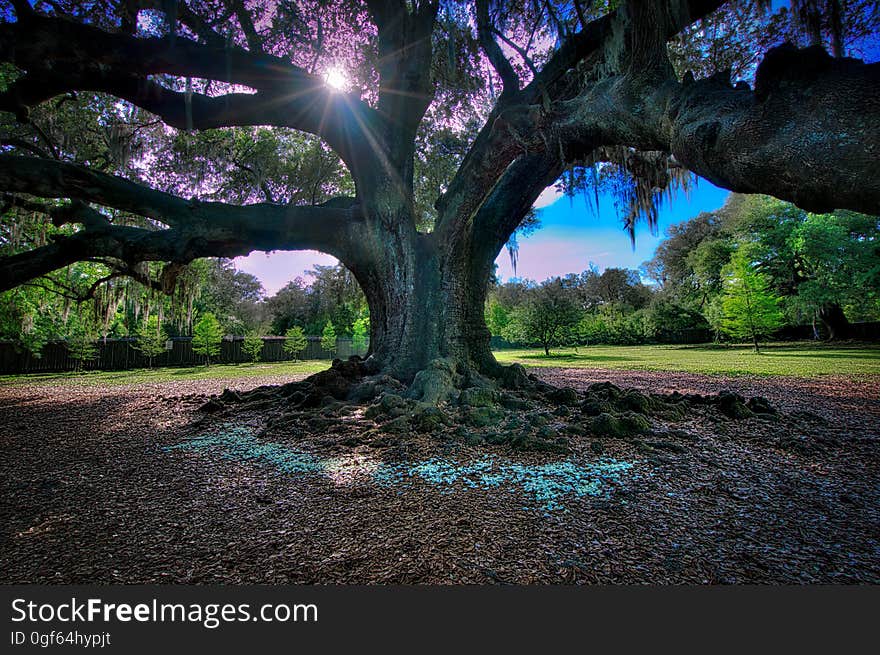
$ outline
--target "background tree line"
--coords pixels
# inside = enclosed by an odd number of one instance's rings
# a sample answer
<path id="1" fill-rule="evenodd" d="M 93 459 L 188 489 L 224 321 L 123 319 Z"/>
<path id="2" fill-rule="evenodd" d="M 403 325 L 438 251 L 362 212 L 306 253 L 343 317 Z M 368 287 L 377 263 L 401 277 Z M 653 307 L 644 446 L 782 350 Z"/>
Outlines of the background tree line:
<path id="1" fill-rule="evenodd" d="M 514 343 L 541 344 L 548 353 L 551 346 L 599 343 L 635 344 L 666 340 L 671 333 L 693 329 L 710 329 L 717 339 L 745 340 L 756 343 L 786 326 L 812 324 L 815 338 L 848 338 L 850 322 L 880 319 L 880 224 L 878 218 L 844 210 L 824 215 L 810 214 L 788 203 L 764 196 L 732 195 L 723 207 L 672 226 L 652 258 L 637 271 L 610 267 L 601 273 L 595 268 L 538 283 L 525 279 L 493 284 L 485 312 L 491 333 Z"/>
<path id="2" fill-rule="evenodd" d="M 684 330 L 711 330 L 718 339 L 757 341 L 788 325 L 813 324 L 816 337 L 847 338 L 849 322 L 880 320 L 880 226 L 876 217 L 843 211 L 822 215 L 811 214 L 771 197 L 732 195 L 723 207 L 671 227 L 652 258 L 638 271 L 618 268 L 590 269 L 537 283 L 530 280 L 492 281 L 485 317 L 492 333 L 510 342 L 543 346 L 548 353 L 552 346 L 587 344 L 636 344 L 666 340 Z M 151 358 L 161 353 L 168 336 L 207 336 L 206 343 L 225 334 L 248 335 L 250 348 L 258 358 L 259 335 L 284 335 L 294 339 L 290 348 L 306 335 L 321 336 L 325 345 L 339 337 L 353 338 L 357 347 L 364 347 L 369 333 L 369 312 L 363 293 L 349 271 L 341 266 L 316 266 L 268 298 L 258 278 L 235 268 L 230 260 L 201 259 L 179 271 L 175 288 L 168 296 L 154 282 L 162 277 L 158 265 L 144 265 L 135 277 L 119 275 L 102 262 L 82 262 L 0 295 L 0 337 L 38 354 L 48 340 L 65 339 L 87 360 L 94 340 L 103 337 L 138 337 L 142 353 Z M 27 233 L 27 222 L 18 216 L 19 233 L 8 235 L 3 250 L 13 250 L 22 240 L 48 240 L 49 234 Z M 21 206 L 7 206 L 5 212 L 27 212 Z M 214 352 L 205 344 L 205 357 Z"/>
<path id="3" fill-rule="evenodd" d="M 297 327 L 303 335 L 321 336 L 326 344 L 338 337 L 352 337 L 362 349 L 369 335 L 369 314 L 363 294 L 347 270 L 340 266 L 317 266 L 304 277 L 298 277 L 273 296 L 267 297 L 260 281 L 253 275 L 236 269 L 231 260 L 201 259 L 191 263 L 180 273 L 174 290 L 169 296 L 153 286 L 128 277 L 107 278 L 111 270 L 100 263 L 82 262 L 0 295 L 0 340 L 12 341 L 19 347 L 38 355 L 48 340 L 67 340 L 76 351 L 77 359 L 88 360 L 94 351 L 94 342 L 101 338 L 137 337 L 139 350 L 150 359 L 161 353 L 168 337 L 193 336 L 206 344 L 199 345 L 207 359 L 216 353 L 211 344 L 226 335 L 246 335 L 251 349 L 256 350 L 259 336 L 284 335 Z M 144 271 L 144 280 L 158 275 L 158 271 Z"/>

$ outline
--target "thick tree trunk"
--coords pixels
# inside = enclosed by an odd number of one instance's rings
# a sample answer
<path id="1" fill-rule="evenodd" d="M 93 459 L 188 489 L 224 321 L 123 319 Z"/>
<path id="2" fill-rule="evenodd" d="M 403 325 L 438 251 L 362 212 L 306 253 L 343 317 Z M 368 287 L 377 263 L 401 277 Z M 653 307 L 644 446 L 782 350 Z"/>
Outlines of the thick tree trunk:
<path id="1" fill-rule="evenodd" d="M 365 249 L 369 254 L 360 261 L 347 263 L 363 289 L 370 308 L 371 325 L 369 367 L 376 372 L 385 372 L 408 383 L 435 359 L 452 359 L 464 370 L 472 370 L 491 377 L 501 371 L 490 350 L 490 333 L 485 323 L 484 310 L 488 278 L 495 255 L 476 257 L 468 248 L 451 246 L 435 234 L 416 232 L 411 221 L 371 221 L 370 235 Z"/>

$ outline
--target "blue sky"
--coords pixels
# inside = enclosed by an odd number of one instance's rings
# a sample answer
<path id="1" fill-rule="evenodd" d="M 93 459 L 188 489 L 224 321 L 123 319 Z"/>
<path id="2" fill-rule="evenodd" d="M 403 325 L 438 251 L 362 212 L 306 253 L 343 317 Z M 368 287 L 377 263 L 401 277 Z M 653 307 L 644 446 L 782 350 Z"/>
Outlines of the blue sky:
<path id="1" fill-rule="evenodd" d="M 540 281 L 549 277 L 586 270 L 592 261 L 601 270 L 610 267 L 637 268 L 641 263 L 651 258 L 656 247 L 663 239 L 669 225 L 687 220 L 701 212 L 718 209 L 730 193 L 701 179 L 688 195 L 682 192 L 660 209 L 658 236 L 651 235 L 646 225 L 638 225 L 634 251 L 608 194 L 600 195 L 598 215 L 586 205 L 585 198 L 578 196 L 572 199 L 559 195 L 553 187 L 548 188 L 536 204 L 540 208 L 541 228 L 529 237 L 521 239 L 517 271 L 517 276 Z M 336 264 L 334 257 L 311 251 L 279 252 L 269 254 L 258 252 L 235 259 L 236 267 L 259 277 L 269 296 L 316 264 Z M 505 281 L 514 275 L 509 257 L 505 249 L 497 259 L 499 276 Z"/>
<path id="2" fill-rule="evenodd" d="M 584 197 L 577 196 L 571 199 L 553 194 L 552 187 L 546 191 L 543 198 L 545 202 L 555 197 L 555 201 L 540 210 L 542 228 L 527 238 L 520 240 L 517 276 L 538 281 L 554 276 L 586 270 L 592 262 L 601 270 L 610 267 L 638 268 L 641 263 L 651 258 L 658 244 L 664 239 L 667 228 L 672 224 L 685 221 L 701 212 L 714 210 L 722 206 L 730 192 L 701 179 L 688 195 L 681 191 L 674 197 L 672 203 L 665 202 L 659 211 L 658 234 L 653 236 L 646 225 L 637 225 L 635 250 L 624 228 L 609 194 L 599 195 L 599 212 L 588 207 Z M 505 281 L 514 275 L 509 257 L 505 249 L 497 259 L 499 277 Z"/>

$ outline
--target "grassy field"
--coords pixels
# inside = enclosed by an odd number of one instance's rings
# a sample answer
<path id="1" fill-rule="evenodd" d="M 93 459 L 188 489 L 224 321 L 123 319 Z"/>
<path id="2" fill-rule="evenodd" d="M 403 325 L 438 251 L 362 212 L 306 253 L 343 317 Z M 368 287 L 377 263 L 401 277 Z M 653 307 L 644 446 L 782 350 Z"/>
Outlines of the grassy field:
<path id="1" fill-rule="evenodd" d="M 501 363 L 519 362 L 529 367 L 585 368 L 666 371 L 734 375 L 786 375 L 806 377 L 831 374 L 880 374 L 880 346 L 828 346 L 812 343 L 769 344 L 758 355 L 748 346 L 693 345 L 683 346 L 598 346 L 555 349 L 548 358 L 541 349 L 502 350 L 494 353 Z M 0 376 L 0 386 L 31 384 L 105 385 L 158 383 L 172 381 L 215 379 L 229 380 L 314 373 L 327 368 L 331 362 L 324 360 L 252 364 L 222 365 L 101 372 L 37 374 L 14 376 Z"/>
<path id="2" fill-rule="evenodd" d="M 880 374 L 880 346 L 828 346 L 809 342 L 805 343 L 783 343 L 764 346 L 761 353 L 755 353 L 750 346 L 703 345 L 601 346 L 555 349 L 548 358 L 541 349 L 496 351 L 495 356 L 502 363 L 518 362 L 528 367 L 555 367 L 667 371 L 735 375 L 784 375 L 808 377 L 831 374 Z"/>
<path id="3" fill-rule="evenodd" d="M 327 360 L 309 360 L 294 362 L 278 362 L 250 364 L 200 366 L 176 368 L 139 369 L 124 371 L 100 371 L 77 373 L 56 373 L 0 376 L 0 386 L 28 384 L 60 384 L 105 385 L 159 383 L 174 381 L 217 379 L 228 380 L 259 377 L 268 377 L 314 373 L 328 368 L 331 362 Z"/>

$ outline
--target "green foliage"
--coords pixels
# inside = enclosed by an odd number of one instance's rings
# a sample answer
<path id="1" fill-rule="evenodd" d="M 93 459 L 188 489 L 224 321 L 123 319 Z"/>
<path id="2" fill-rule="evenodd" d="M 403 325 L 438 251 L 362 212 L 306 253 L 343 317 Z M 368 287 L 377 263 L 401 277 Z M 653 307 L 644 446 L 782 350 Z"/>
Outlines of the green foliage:
<path id="1" fill-rule="evenodd" d="M 246 335 L 242 344 L 242 349 L 248 356 L 253 363 L 259 362 L 260 360 L 264 344 L 262 336 L 257 332 L 252 332 Z"/>
<path id="2" fill-rule="evenodd" d="M 19 349 L 28 351 L 36 357 L 40 357 L 42 349 L 48 340 L 61 336 L 60 331 L 64 328 L 60 317 L 54 310 L 53 301 L 57 300 L 50 292 L 38 287 L 19 287 L 0 294 L 0 339 L 13 342 Z"/>
<path id="3" fill-rule="evenodd" d="M 539 287 L 528 291 L 525 302 L 513 311 L 510 322 L 503 335 L 507 340 L 528 343 L 540 343 L 548 355 L 551 346 L 558 346 L 571 340 L 572 332 L 581 317 L 581 312 L 571 296 L 566 291 L 560 279 L 549 281 Z"/>
<path id="4" fill-rule="evenodd" d="M 337 335 L 334 327 L 331 321 L 328 320 L 322 331 L 320 344 L 322 348 L 332 354 L 336 351 L 337 339 Z"/>
<path id="5" fill-rule="evenodd" d="M 880 227 L 877 217 L 843 211 L 820 215 L 808 213 L 789 203 L 765 196 L 744 196 L 732 194 L 723 208 L 715 212 L 705 213 L 670 229 L 668 239 L 660 244 L 654 258 L 642 267 L 646 274 L 657 281 L 662 295 L 686 310 L 700 314 L 719 334 L 730 333 L 723 326 L 723 270 L 730 266 L 739 251 L 747 251 L 754 269 L 761 273 L 772 291 L 783 299 L 780 305 L 789 324 L 804 324 L 818 319 L 825 323 L 830 335 L 833 331 L 829 316 L 839 316 L 849 320 L 877 320 L 880 316 L 880 258 L 878 254 Z"/>
<path id="6" fill-rule="evenodd" d="M 646 328 L 644 311 L 627 312 L 612 305 L 608 305 L 585 315 L 577 325 L 577 342 L 588 345 L 593 344 L 633 345 L 643 343 L 649 335 Z"/>
<path id="7" fill-rule="evenodd" d="M 152 359 L 164 352 L 167 339 L 167 334 L 164 328 L 159 325 L 157 317 L 153 316 L 149 320 L 137 330 L 136 336 L 136 340 L 131 346 L 148 359 L 149 366 L 152 367 Z"/>
<path id="8" fill-rule="evenodd" d="M 662 340 L 663 336 L 672 333 L 681 331 L 707 327 L 707 323 L 702 314 L 674 300 L 663 294 L 659 293 L 653 297 L 649 306 L 643 311 L 642 320 L 645 334 L 651 338 Z"/>
<path id="9" fill-rule="evenodd" d="M 485 318 L 487 326 L 493 335 L 503 335 L 508 331 L 511 321 L 511 310 L 503 305 L 497 300 L 492 298 L 487 302 L 486 309 Z"/>
<path id="10" fill-rule="evenodd" d="M 169 145 L 161 150 L 156 167 L 168 186 L 186 197 L 197 192 L 202 198 L 239 204 L 258 201 L 297 204 L 317 204 L 337 195 L 353 195 L 353 183 L 348 172 L 338 157 L 318 138 L 292 129 L 245 126 L 187 133 L 183 131 L 175 132 Z M 201 182 L 210 179 L 221 183 L 206 185 Z"/>
<path id="11" fill-rule="evenodd" d="M 307 334 L 320 334 L 328 320 L 332 322 L 339 336 L 352 336 L 355 321 L 369 314 L 366 299 L 352 273 L 340 265 L 332 266 L 316 266 L 306 274 L 313 279 L 309 285 L 305 279 L 298 277 L 265 302 L 270 317 L 272 329 L 275 334 L 284 334 L 289 327 L 300 324 Z"/>
<path id="12" fill-rule="evenodd" d="M 300 353 L 306 349 L 307 345 L 307 338 L 302 328 L 296 325 L 289 328 L 285 333 L 285 340 L 283 346 L 283 350 L 295 360 Z"/>
<path id="13" fill-rule="evenodd" d="M 76 372 L 82 371 L 83 363 L 97 359 L 99 353 L 97 344 L 98 334 L 95 324 L 90 315 L 80 311 L 72 316 L 69 324 L 67 338 L 65 344 L 71 356 L 76 362 Z"/>
<path id="14" fill-rule="evenodd" d="M 738 251 L 730 263 L 723 271 L 723 289 L 721 330 L 736 339 L 748 339 L 754 343 L 755 351 L 759 351 L 759 338 L 772 334 L 784 324 L 784 317 L 779 308 L 781 298 L 773 293 L 765 276 L 755 270 L 744 251 Z"/>
<path id="15" fill-rule="evenodd" d="M 636 271 L 610 267 L 600 274 L 597 269 L 592 268 L 579 274 L 569 274 L 564 277 L 548 280 L 539 285 L 527 281 L 511 282 L 493 288 L 486 305 L 486 322 L 492 334 L 500 336 L 511 342 L 528 343 L 541 343 L 549 353 L 549 346 L 558 346 L 569 343 L 642 343 L 647 337 L 644 308 L 652 299 L 652 290 L 642 283 Z"/>
<path id="16" fill-rule="evenodd" d="M 354 349 L 359 352 L 366 349 L 370 331 L 369 316 L 358 318 L 353 325 L 352 332 L 352 344 Z"/>
<path id="17" fill-rule="evenodd" d="M 210 357 L 219 355 L 223 334 L 222 329 L 218 320 L 212 313 L 208 312 L 203 315 L 195 326 L 193 332 L 193 337 L 192 346 L 195 353 L 206 356 L 206 365 L 210 365 Z"/>

